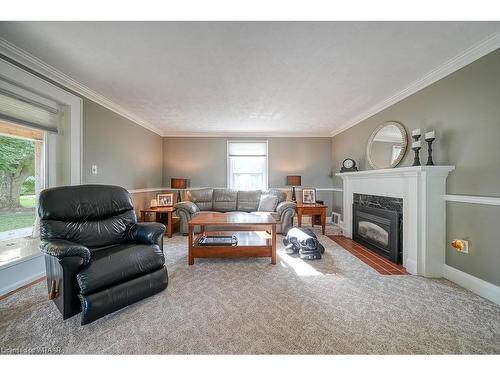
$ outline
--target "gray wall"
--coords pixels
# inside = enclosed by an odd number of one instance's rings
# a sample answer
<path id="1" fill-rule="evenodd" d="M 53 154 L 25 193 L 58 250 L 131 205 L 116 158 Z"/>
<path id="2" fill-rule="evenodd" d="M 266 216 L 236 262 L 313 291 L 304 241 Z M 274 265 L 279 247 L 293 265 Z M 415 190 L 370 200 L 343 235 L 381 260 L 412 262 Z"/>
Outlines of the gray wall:
<path id="1" fill-rule="evenodd" d="M 456 170 L 449 175 L 447 182 L 447 194 L 480 195 L 500 197 L 500 148 L 498 144 L 500 137 L 500 49 L 490 54 L 456 72 L 334 137 L 332 145 L 333 168 L 338 171 L 343 158 L 351 157 L 357 161 L 360 170 L 370 169 L 365 154 L 366 143 L 371 133 L 379 124 L 392 120 L 401 122 L 409 133 L 415 128 L 421 128 L 422 132 L 433 129 L 437 135 L 433 155 L 435 164 L 456 165 Z M 447 244 L 454 238 L 469 238 L 473 244 L 469 255 L 457 253 L 448 245 L 446 252 L 446 264 L 500 286 L 500 243 L 497 238 L 498 224 L 500 217 L 500 207 L 447 202 Z M 413 160 L 413 153 L 410 149 L 399 166 L 410 166 Z M 334 206 L 338 207 L 342 205 L 342 194 L 335 193 L 334 198 Z M 337 188 L 342 186 L 342 180 L 336 176 L 333 183 Z M 427 154 L 424 150 L 422 159 L 425 163 Z"/>
<path id="2" fill-rule="evenodd" d="M 166 137 L 163 142 L 164 166 L 164 173 L 165 181 L 168 186 L 172 177 L 190 178 L 190 187 L 227 187 L 227 140 L 233 140 L 238 138 L 206 137 Z M 286 188 L 285 181 L 287 175 L 302 175 L 302 187 L 326 188 L 332 187 L 332 181 L 329 175 L 331 168 L 331 146 L 332 139 L 328 137 L 313 137 L 309 138 L 268 138 L 269 186 L 273 188 Z M 330 208 L 332 203 L 332 192 L 317 192 L 317 199 L 322 199 Z"/>
<path id="3" fill-rule="evenodd" d="M 163 186 L 162 171 L 163 162 L 162 155 L 162 137 L 107 109 L 85 98 L 83 108 L 83 183 L 115 184 L 130 189 L 154 188 Z M 91 175 L 91 164 L 96 164 L 98 168 L 98 175 Z"/>

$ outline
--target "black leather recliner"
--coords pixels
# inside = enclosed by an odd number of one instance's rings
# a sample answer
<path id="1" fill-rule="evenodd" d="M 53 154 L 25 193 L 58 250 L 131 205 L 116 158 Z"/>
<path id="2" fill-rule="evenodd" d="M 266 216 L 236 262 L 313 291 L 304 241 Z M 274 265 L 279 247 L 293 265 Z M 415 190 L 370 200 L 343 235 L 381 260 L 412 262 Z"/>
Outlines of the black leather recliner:
<path id="1" fill-rule="evenodd" d="M 46 189 L 40 194 L 38 211 L 40 218 L 41 251 L 45 253 L 49 298 L 53 299 L 64 320 L 82 311 L 81 324 L 87 324 L 108 314 L 161 291 L 167 287 L 168 277 L 163 251 L 163 236 L 165 232 L 165 226 L 158 223 L 138 223 L 130 195 L 126 189 L 117 186 L 99 185 L 82 185 Z"/>

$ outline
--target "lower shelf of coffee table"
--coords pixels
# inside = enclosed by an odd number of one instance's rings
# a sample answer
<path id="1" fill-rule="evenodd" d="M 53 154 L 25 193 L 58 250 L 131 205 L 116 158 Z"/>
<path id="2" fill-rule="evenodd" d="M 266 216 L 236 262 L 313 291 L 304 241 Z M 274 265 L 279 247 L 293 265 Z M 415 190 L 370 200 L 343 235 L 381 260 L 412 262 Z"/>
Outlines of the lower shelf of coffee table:
<path id="1" fill-rule="evenodd" d="M 196 258 L 229 257 L 272 257 L 272 235 L 265 231 L 240 231 L 236 232 L 228 231 L 206 231 L 195 236 L 191 245 L 190 250 L 192 257 Z M 236 235 L 238 242 L 236 246 L 201 246 L 197 245 L 198 241 L 203 235 Z"/>

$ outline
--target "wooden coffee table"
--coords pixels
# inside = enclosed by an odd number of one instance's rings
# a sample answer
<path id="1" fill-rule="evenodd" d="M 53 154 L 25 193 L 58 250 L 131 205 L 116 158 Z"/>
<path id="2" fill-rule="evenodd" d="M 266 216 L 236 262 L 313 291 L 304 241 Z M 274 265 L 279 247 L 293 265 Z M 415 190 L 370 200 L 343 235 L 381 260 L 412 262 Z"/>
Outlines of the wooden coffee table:
<path id="1" fill-rule="evenodd" d="M 189 221 L 188 230 L 188 243 L 189 247 L 188 264 L 190 265 L 194 264 L 194 258 L 225 257 L 271 257 L 271 263 L 276 265 L 276 221 L 270 214 L 249 214 L 236 212 L 234 213 L 200 213 Z M 198 241 L 204 235 L 235 235 L 239 241 L 236 246 L 202 246 L 198 245 Z M 205 231 L 205 226 L 216 226 L 222 229 L 215 231 Z M 197 235 L 194 234 L 195 226 L 200 226 L 201 232 Z"/>

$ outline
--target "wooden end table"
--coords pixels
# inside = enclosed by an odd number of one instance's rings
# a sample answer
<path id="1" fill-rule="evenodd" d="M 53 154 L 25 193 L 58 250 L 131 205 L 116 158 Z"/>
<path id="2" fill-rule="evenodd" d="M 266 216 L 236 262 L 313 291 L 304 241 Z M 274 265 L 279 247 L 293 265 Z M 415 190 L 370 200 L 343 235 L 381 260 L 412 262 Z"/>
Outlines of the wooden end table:
<path id="1" fill-rule="evenodd" d="M 154 221 L 162 223 L 166 226 L 166 234 L 168 238 L 171 238 L 175 227 L 179 222 L 180 220 L 179 218 L 172 216 L 176 209 L 172 205 L 167 207 L 153 207 L 140 210 L 141 220 L 143 222 L 145 222 L 146 213 L 155 213 L 155 219 Z M 161 218 L 162 215 L 159 216 L 158 214 L 166 214 L 166 218 Z"/>
<path id="2" fill-rule="evenodd" d="M 314 226 L 314 216 L 320 216 L 321 218 L 322 234 L 325 235 L 326 215 L 327 206 L 322 204 L 315 203 L 311 204 L 298 203 L 297 206 L 298 226 L 300 227 L 302 223 L 302 217 L 303 215 L 312 217 L 312 226 Z"/>
<path id="3" fill-rule="evenodd" d="M 231 212 L 229 213 L 199 213 L 189 221 L 188 244 L 188 264 L 193 266 L 195 258 L 223 257 L 271 257 L 271 264 L 276 264 L 276 221 L 270 214 L 251 214 Z M 238 241 L 237 246 L 200 246 L 198 241 L 203 235 L 233 235 L 237 237 Z M 205 231 L 205 226 L 215 226 L 222 229 L 215 231 Z M 200 226 L 202 232 L 197 235 L 194 234 L 195 226 Z"/>

